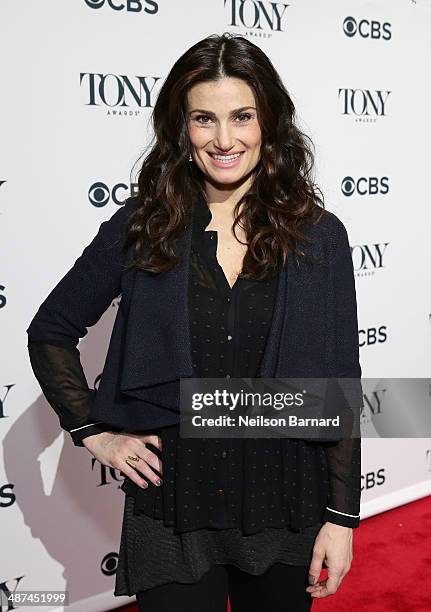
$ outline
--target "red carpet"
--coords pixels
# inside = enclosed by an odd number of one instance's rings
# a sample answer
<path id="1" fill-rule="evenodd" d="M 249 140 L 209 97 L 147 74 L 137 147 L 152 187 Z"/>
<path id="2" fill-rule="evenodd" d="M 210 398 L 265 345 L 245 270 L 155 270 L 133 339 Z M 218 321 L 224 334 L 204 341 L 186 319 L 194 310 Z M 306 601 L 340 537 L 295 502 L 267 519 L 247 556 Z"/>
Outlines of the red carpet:
<path id="1" fill-rule="evenodd" d="M 419 500 L 369 518 L 362 521 L 354 536 L 352 568 L 336 594 L 314 602 L 312 609 L 321 612 L 332 610 L 339 612 L 362 610 L 366 612 L 431 612 L 431 496 Z"/>
<path id="2" fill-rule="evenodd" d="M 431 496 L 419 500 L 361 521 L 360 527 L 354 531 L 353 560 L 351 569 L 336 594 L 319 600 L 315 599 L 312 609 L 318 612 L 332 611 L 341 612 L 431 612 Z M 120 608 L 128 612 L 137 611 L 136 605 Z M 326 576 L 326 570 L 321 576 Z"/>

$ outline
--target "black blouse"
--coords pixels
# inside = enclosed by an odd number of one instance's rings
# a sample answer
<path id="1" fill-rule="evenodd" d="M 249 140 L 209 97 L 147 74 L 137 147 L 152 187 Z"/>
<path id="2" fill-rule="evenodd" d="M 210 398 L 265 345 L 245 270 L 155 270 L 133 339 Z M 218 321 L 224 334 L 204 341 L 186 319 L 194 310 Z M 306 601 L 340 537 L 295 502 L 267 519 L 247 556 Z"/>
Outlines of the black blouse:
<path id="1" fill-rule="evenodd" d="M 279 441 L 251 441 L 242 439 L 204 438 L 180 438 L 178 425 L 158 429 L 162 439 L 164 483 L 160 489 L 150 483 L 149 489 L 141 489 L 126 477 L 122 490 L 136 496 L 135 512 L 141 511 L 155 518 L 163 518 L 165 525 L 174 526 L 177 533 L 207 527 L 222 529 L 240 525 L 246 534 L 260 531 L 268 523 L 279 522 L 273 514 L 274 503 L 266 509 L 266 486 L 256 495 L 257 477 L 255 473 L 261 460 L 268 484 L 275 479 L 270 488 L 275 490 L 271 495 L 280 495 L 277 483 L 280 461 Z M 198 200 L 192 235 L 191 272 L 189 287 L 189 302 L 194 377 L 222 378 L 255 376 L 261 359 L 270 325 L 278 277 L 263 281 L 252 281 L 239 276 L 231 289 L 217 258 L 217 232 L 205 229 L 211 219 L 210 211 L 204 200 Z M 250 472 L 246 482 L 242 476 L 245 471 Z M 249 495 L 254 496 L 251 508 Z"/>
<path id="2" fill-rule="evenodd" d="M 175 532 L 180 533 L 206 527 L 221 529 L 240 526 L 245 535 L 259 532 L 268 527 L 288 527 L 298 530 L 323 522 L 325 512 L 331 511 L 330 521 L 355 528 L 359 524 L 360 474 L 360 439 L 345 440 L 337 443 L 319 443 L 295 439 L 279 438 L 180 438 L 178 425 L 150 431 L 162 436 L 162 452 L 151 446 L 151 450 L 161 457 L 163 468 L 163 486 L 157 487 L 150 482 L 148 489 L 142 489 L 125 476 L 122 490 L 135 498 L 135 512 L 162 519 L 165 525 L 174 527 Z M 256 374 L 270 325 L 278 275 L 263 281 L 252 281 L 239 276 L 231 289 L 216 257 L 217 231 L 205 230 L 212 216 L 204 199 L 198 199 L 193 229 L 189 297 L 194 377 L 252 377 Z M 81 415 L 88 410 L 93 391 L 88 388 L 79 358 L 79 350 L 33 341 L 29 338 L 29 351 L 32 367 L 46 397 L 59 416 L 75 411 Z M 105 430 L 116 431 L 111 425 L 90 422 L 82 427 L 68 427 L 75 444 L 80 446 L 85 437 Z"/>

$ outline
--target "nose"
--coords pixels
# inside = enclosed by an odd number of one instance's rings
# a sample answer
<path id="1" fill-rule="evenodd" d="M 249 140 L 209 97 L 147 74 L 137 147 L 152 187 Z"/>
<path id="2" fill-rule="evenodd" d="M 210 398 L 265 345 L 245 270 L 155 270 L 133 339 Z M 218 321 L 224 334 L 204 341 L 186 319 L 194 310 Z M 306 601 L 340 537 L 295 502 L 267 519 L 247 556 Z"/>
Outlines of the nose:
<path id="1" fill-rule="evenodd" d="M 214 142 L 215 146 L 222 151 L 226 152 L 233 148 L 234 144 L 234 140 L 231 131 L 230 126 L 226 124 L 221 123 L 217 126 Z"/>

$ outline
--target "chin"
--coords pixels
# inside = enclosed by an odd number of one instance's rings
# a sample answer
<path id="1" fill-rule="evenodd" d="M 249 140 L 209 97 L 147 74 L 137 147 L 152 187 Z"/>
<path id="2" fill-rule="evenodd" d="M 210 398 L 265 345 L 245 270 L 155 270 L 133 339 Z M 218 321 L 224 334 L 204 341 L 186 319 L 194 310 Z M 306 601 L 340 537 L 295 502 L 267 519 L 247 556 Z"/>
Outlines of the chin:
<path id="1" fill-rule="evenodd" d="M 239 180 L 247 175 L 249 171 L 242 169 L 236 168 L 229 170 L 222 170 L 222 169 L 218 172 L 211 168 L 210 170 L 207 170 L 208 174 L 212 176 L 218 180 L 222 180 L 224 176 L 229 182 L 230 182 Z"/>
<path id="2" fill-rule="evenodd" d="M 247 176 L 243 173 L 239 176 L 225 177 L 215 176 L 211 175 L 212 179 L 217 183 L 224 185 L 228 185 L 238 183 L 245 179 L 246 177 Z"/>

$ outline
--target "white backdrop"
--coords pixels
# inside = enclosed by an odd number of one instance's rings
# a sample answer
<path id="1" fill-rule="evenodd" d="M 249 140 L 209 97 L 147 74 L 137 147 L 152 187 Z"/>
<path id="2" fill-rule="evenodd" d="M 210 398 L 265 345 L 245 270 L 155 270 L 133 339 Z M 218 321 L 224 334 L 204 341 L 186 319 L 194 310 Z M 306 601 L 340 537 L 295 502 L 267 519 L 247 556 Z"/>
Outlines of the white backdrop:
<path id="1" fill-rule="evenodd" d="M 123 502 L 120 472 L 102 467 L 85 449 L 78 449 L 59 429 L 57 418 L 42 395 L 28 361 L 26 328 L 41 302 L 73 263 L 98 230 L 100 223 L 111 216 L 127 195 L 131 169 L 150 136 L 148 117 L 160 87 L 173 62 L 190 46 L 210 33 L 234 32 L 250 38 L 268 54 L 279 71 L 297 107 L 301 127 L 314 139 L 317 158 L 317 181 L 325 194 L 326 206 L 341 218 L 348 230 L 355 265 L 363 376 L 379 378 L 430 377 L 430 266 L 429 231 L 431 216 L 426 185 L 429 171 L 430 109 L 431 4 L 429 0 L 376 0 L 372 2 L 291 0 L 290 4 L 265 0 L 45 0 L 21 2 L 4 0 L 1 5 L 1 127 L 0 194 L 2 266 L 0 287 L 3 357 L 1 376 L 0 437 L 4 443 L 0 477 L 1 541 L 0 590 L 69 590 L 71 610 L 105 610 L 130 600 L 112 596 L 119 543 Z M 363 439 L 363 518 L 431 493 L 431 438 L 385 439 Z M 89 385 L 94 385 L 101 371 L 117 306 L 115 302 L 79 346 Z M 375 404 L 366 405 L 363 419 L 373 426 Z M 406 418 L 410 418 L 412 406 L 406 405 Z"/>

